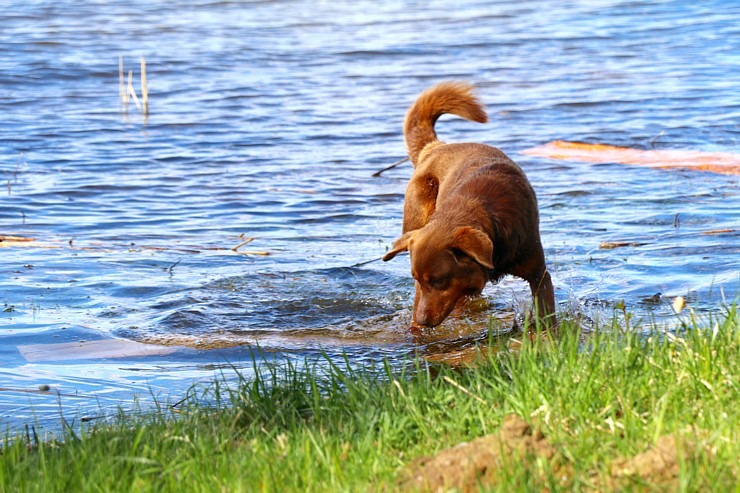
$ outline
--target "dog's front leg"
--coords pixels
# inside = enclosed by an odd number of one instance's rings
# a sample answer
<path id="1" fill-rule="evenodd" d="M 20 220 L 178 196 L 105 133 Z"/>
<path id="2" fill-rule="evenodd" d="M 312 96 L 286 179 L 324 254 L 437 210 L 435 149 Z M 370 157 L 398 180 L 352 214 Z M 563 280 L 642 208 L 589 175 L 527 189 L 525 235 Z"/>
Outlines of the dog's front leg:
<path id="1" fill-rule="evenodd" d="M 406 190 L 404 204 L 403 227 L 402 232 L 404 233 L 421 228 L 427 224 L 431 215 L 435 212 L 438 189 L 438 184 L 437 180 L 430 176 L 412 176 Z"/>
<path id="2" fill-rule="evenodd" d="M 550 275 L 545 268 L 538 275 L 528 279 L 533 299 L 533 316 L 539 319 L 542 323 L 544 328 L 548 329 L 552 327 L 556 324 L 554 291 Z"/>
<path id="3" fill-rule="evenodd" d="M 421 294 L 420 288 L 417 282 L 415 282 L 415 294 L 412 315 L 412 324 L 411 329 L 414 330 L 419 329 L 421 326 L 417 323 L 416 316 Z"/>

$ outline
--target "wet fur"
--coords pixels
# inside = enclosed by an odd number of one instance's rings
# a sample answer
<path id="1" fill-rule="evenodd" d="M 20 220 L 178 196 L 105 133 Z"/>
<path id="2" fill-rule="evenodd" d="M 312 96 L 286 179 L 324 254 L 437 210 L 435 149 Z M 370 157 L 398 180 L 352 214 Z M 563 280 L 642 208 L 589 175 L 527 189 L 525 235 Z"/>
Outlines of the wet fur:
<path id="1" fill-rule="evenodd" d="M 488 280 L 495 282 L 508 273 L 529 282 L 535 304 L 534 311 L 548 326 L 555 322 L 554 292 L 540 240 L 538 208 L 535 194 L 523 171 L 498 148 L 478 143 L 462 143 L 444 144 L 437 139 L 434 126 L 439 116 L 448 112 L 469 120 L 483 123 L 487 121 L 485 110 L 473 94 L 473 87 L 467 83 L 447 82 L 432 87 L 422 93 L 408 111 L 404 124 L 404 134 L 410 159 L 415 168 L 406 189 L 402 235 L 383 258 L 386 262 L 407 249 L 411 257 L 411 268 L 416 288 L 413 315 L 414 326 L 435 326 L 440 324 L 462 298 L 479 295 Z"/>

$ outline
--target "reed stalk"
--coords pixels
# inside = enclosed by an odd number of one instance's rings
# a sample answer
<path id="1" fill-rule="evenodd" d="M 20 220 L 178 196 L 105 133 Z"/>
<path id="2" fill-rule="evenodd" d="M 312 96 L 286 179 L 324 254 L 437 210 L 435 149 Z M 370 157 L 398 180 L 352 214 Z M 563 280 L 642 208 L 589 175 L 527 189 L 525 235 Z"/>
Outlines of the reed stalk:
<path id="1" fill-rule="evenodd" d="M 141 111 L 142 109 L 141 105 L 132 84 L 132 72 L 133 71 L 129 70 L 128 77 L 128 91 L 130 95 L 133 99 L 138 109 Z"/>
<path id="2" fill-rule="evenodd" d="M 141 86 L 141 102 L 133 86 L 133 74 L 132 69 L 128 71 L 127 83 L 124 76 L 123 57 L 119 55 L 119 97 L 125 113 L 128 113 L 128 109 L 129 101 L 132 99 L 143 115 L 147 118 L 149 111 L 149 93 L 147 84 L 146 67 L 146 61 L 144 57 L 140 57 L 140 62 L 141 72 L 140 76 Z"/>
<path id="3" fill-rule="evenodd" d="M 128 101 L 128 97 L 125 84 L 124 78 L 123 61 L 123 57 L 119 55 L 119 96 L 121 103 L 124 107 L 127 107 Z"/>
<path id="4" fill-rule="evenodd" d="M 144 115 L 148 115 L 148 92 L 146 76 L 146 62 L 144 57 L 142 56 L 140 60 L 141 68 L 141 81 L 142 101 L 143 111 Z"/>

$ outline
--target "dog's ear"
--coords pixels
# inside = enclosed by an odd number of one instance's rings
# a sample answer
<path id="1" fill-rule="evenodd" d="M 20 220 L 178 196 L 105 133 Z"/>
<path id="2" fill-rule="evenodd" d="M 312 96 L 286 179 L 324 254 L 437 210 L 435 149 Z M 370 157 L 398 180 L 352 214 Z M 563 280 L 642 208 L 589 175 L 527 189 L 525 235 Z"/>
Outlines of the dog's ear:
<path id="1" fill-rule="evenodd" d="M 417 230 L 413 230 L 405 233 L 393 243 L 391 250 L 385 254 L 382 258 L 383 261 L 387 261 L 392 259 L 398 254 L 405 251 L 408 251 L 410 245 Z"/>
<path id="2" fill-rule="evenodd" d="M 465 226 L 457 229 L 454 234 L 454 238 L 451 247 L 453 249 L 458 249 L 475 260 L 479 264 L 488 269 L 493 269 L 493 244 L 489 237 L 483 231 Z"/>

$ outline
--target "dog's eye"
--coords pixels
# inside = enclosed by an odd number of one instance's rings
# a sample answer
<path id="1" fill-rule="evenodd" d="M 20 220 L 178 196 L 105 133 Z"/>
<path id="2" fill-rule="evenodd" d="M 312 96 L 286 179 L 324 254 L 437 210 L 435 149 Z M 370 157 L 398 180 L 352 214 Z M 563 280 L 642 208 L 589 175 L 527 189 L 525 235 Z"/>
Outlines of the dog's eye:
<path id="1" fill-rule="evenodd" d="M 446 287 L 446 282 L 444 278 L 433 278 L 429 279 L 428 284 L 432 289 L 442 289 Z"/>

